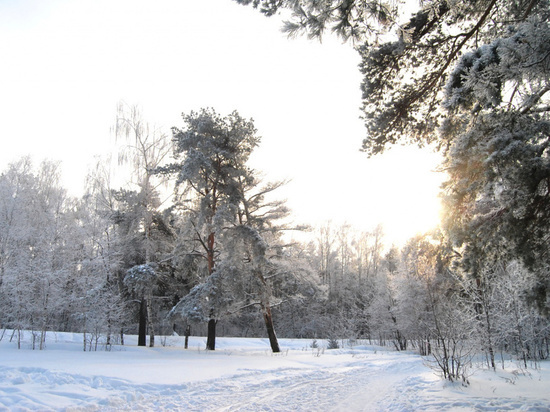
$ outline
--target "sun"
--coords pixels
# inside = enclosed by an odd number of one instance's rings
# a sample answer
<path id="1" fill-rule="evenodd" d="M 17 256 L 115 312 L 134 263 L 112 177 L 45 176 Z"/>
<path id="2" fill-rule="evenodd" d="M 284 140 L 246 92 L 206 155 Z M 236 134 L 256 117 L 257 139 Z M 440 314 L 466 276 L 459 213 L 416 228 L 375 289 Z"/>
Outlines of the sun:
<path id="1" fill-rule="evenodd" d="M 415 235 L 437 228 L 440 222 L 441 212 L 440 189 L 445 177 L 443 173 L 436 171 L 441 161 L 441 156 L 429 150 L 422 150 L 415 147 L 400 147 L 393 149 L 381 158 L 376 166 L 378 201 L 372 207 L 373 213 L 383 226 L 387 241 L 397 244 L 402 244 Z"/>
<path id="2" fill-rule="evenodd" d="M 441 160 L 441 155 L 427 149 L 400 146 L 393 148 L 384 154 L 367 159 L 363 158 L 353 166 L 346 173 L 355 177 L 349 184 L 343 182 L 338 186 L 336 194 L 331 196 L 325 204 L 330 206 L 330 211 L 320 207 L 314 212 L 331 216 L 332 221 L 346 223 L 361 231 L 369 231 L 379 225 L 383 228 L 385 244 L 400 246 L 415 235 L 425 233 L 439 226 L 441 213 L 440 189 L 445 177 L 443 173 L 437 171 Z"/>
<path id="3" fill-rule="evenodd" d="M 425 233 L 439 226 L 441 208 L 438 198 L 427 188 L 419 188 L 416 192 L 412 193 L 413 197 L 407 202 L 399 207 L 390 207 L 382 213 L 381 223 L 384 229 L 385 237 L 389 242 L 397 245 L 401 245 L 416 235 Z"/>

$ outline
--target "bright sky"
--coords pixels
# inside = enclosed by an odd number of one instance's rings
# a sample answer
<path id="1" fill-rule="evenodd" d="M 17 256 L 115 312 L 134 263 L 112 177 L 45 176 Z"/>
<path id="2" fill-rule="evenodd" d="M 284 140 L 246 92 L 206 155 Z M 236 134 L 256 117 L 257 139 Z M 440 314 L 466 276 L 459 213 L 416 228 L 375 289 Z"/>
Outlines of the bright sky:
<path id="1" fill-rule="evenodd" d="M 410 148 L 398 148 L 383 156 L 370 159 L 358 151 L 365 132 L 360 116 L 360 74 L 357 68 L 358 57 L 351 47 L 328 37 L 322 44 L 302 38 L 290 40 L 280 32 L 280 21 L 275 18 L 268 19 L 250 7 L 243 7 L 230 0 L 1 0 L 0 5 L 0 142 L 0 170 L 23 155 L 31 154 L 36 162 L 46 158 L 62 161 L 66 185 L 75 193 L 82 187 L 88 166 L 94 162 L 94 156 L 112 151 L 113 137 L 110 130 L 115 120 L 117 101 L 140 105 L 147 121 L 165 127 L 182 126 L 181 113 L 209 106 L 224 115 L 235 109 L 243 116 L 253 118 L 263 141 L 252 158 L 253 167 L 265 173 L 268 180 L 293 179 L 280 193 L 294 212 L 296 222 L 318 224 L 330 220 L 336 225 L 346 222 L 361 230 L 369 230 L 381 222 L 389 239 L 399 242 L 437 223 L 439 205 L 437 193 L 442 177 L 431 171 L 436 167 L 437 156 Z"/>

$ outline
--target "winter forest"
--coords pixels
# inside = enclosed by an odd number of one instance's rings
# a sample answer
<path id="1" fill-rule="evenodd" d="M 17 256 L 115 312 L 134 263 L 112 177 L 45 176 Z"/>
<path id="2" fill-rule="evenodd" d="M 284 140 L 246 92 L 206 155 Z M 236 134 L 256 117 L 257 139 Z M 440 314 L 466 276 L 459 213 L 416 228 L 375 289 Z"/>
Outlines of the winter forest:
<path id="1" fill-rule="evenodd" d="M 444 207 L 440 229 L 417 235 L 401 246 L 388 243 L 382 225 L 367 231 L 328 222 L 318 227 L 308 227 L 295 220 L 278 191 L 286 182 L 266 180 L 261 171 L 248 166 L 249 157 L 263 143 L 253 121 L 236 111 L 224 114 L 209 106 L 182 114 L 182 121 L 165 134 L 145 118 L 138 106 L 120 103 L 112 128 L 120 150 L 109 159 L 102 159 L 89 171 L 82 197 L 71 196 L 61 183 L 60 163 L 22 158 L 0 170 L 0 339 L 19 342 L 23 333 L 31 332 L 33 349 L 43 349 L 51 331 L 83 333 L 83 351 L 103 351 L 124 343 L 126 335 L 138 335 L 138 346 L 157 347 L 161 336 L 206 336 L 206 349 L 215 351 L 217 337 L 267 337 L 273 354 L 280 352 L 279 338 L 303 338 L 329 341 L 329 347 L 342 346 L 344 341 L 363 340 L 398 351 L 417 351 L 446 380 L 467 383 L 474 358 L 479 367 L 495 370 L 502 359 L 514 358 L 527 370 L 550 357 L 550 4 L 544 0 L 425 1 L 412 12 L 401 3 L 364 0 L 235 0 L 268 18 L 283 14 L 286 22 L 282 28 L 290 37 L 305 36 L 318 40 L 331 35 L 353 44 L 361 59 L 362 118 L 367 131 L 362 146 L 367 161 L 398 144 L 433 146 L 445 157 L 440 167 L 447 178 L 440 191 Z"/>

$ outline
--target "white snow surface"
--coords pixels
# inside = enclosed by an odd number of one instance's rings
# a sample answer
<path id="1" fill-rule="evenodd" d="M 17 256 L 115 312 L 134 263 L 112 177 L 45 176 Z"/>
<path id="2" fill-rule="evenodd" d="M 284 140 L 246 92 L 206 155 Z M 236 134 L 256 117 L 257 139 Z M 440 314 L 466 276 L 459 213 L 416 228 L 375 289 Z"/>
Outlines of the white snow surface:
<path id="1" fill-rule="evenodd" d="M 280 339 L 282 354 L 272 354 L 267 339 L 251 338 L 216 338 L 216 351 L 204 351 L 206 338 L 191 337 L 188 350 L 183 349 L 183 337 L 157 338 L 157 348 L 136 347 L 136 336 L 126 337 L 126 346 L 112 346 L 112 351 L 82 351 L 82 334 L 49 332 L 45 350 L 32 350 L 27 339 L 19 350 L 7 332 L 0 343 L 0 411 L 316 411 L 550 411 L 550 362 L 541 362 L 537 369 L 523 369 L 517 362 L 508 362 L 496 371 L 478 370 L 469 378 L 470 386 L 443 381 L 427 367 L 423 358 L 413 352 L 398 352 L 360 342 L 334 350 L 323 349 L 327 342 L 319 340 L 320 349 L 311 349 L 312 340 Z"/>

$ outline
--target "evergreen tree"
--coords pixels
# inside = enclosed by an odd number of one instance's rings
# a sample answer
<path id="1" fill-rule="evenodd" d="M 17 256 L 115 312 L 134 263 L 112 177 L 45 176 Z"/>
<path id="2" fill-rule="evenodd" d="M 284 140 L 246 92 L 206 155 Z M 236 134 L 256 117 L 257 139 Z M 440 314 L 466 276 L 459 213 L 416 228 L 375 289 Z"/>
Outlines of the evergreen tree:
<path id="1" fill-rule="evenodd" d="M 353 40 L 361 57 L 360 69 L 363 75 L 363 111 L 368 134 L 363 143 L 364 150 L 371 154 L 381 153 L 388 145 L 411 140 L 421 144 L 437 141 L 442 147 L 446 144 L 436 132 L 445 114 L 440 108 L 446 82 L 461 55 L 481 44 L 488 44 L 507 35 L 510 24 L 519 24 L 537 15 L 541 21 L 548 22 L 549 4 L 544 0 L 517 1 L 509 0 L 474 0 L 466 2 L 455 2 L 440 0 L 419 3 L 418 9 L 409 16 L 410 4 L 387 4 L 382 2 L 359 0 L 332 0 L 319 2 L 314 0 L 234 0 L 242 4 L 251 4 L 269 16 L 284 8 L 291 13 L 284 27 L 289 34 L 306 33 L 309 37 L 320 38 L 327 32 L 333 32 L 346 40 Z"/>
<path id="2" fill-rule="evenodd" d="M 185 251 L 188 255 L 206 260 L 206 277 L 192 294 L 198 297 L 200 292 L 210 294 L 220 285 L 222 273 L 216 273 L 216 266 L 220 258 L 220 241 L 228 225 L 234 224 L 241 199 L 241 179 L 248 179 L 247 160 L 259 141 L 252 121 L 243 119 L 236 111 L 223 118 L 212 109 L 203 109 L 199 112 L 192 112 L 188 115 L 182 115 L 186 126 L 182 129 L 173 128 L 174 153 L 175 163 L 157 169 L 158 173 L 175 175 L 175 200 L 179 208 L 185 212 L 189 223 L 192 249 Z M 209 304 L 207 349 L 215 350 L 215 324 L 222 314 L 222 308 Z"/>
<path id="3" fill-rule="evenodd" d="M 465 268 L 474 278 L 500 261 L 508 261 L 517 258 L 539 275 L 539 282 L 532 294 L 536 297 L 540 307 L 548 310 L 546 298 L 550 281 L 547 264 L 549 253 L 547 235 L 550 225 L 550 167 L 548 146 L 550 141 L 550 102 L 548 93 L 550 89 L 550 29 L 547 22 L 538 17 L 509 27 L 508 34 L 463 56 L 448 81 L 444 105 L 449 113 L 442 132 L 452 143 L 444 166 L 450 175 L 446 185 L 446 226 L 456 246 L 462 248 L 462 262 Z"/>
<path id="4" fill-rule="evenodd" d="M 232 249 L 229 254 L 247 262 L 248 270 L 253 278 L 252 288 L 254 303 L 258 305 L 262 314 L 270 343 L 273 352 L 280 352 L 279 346 L 274 327 L 272 311 L 273 292 L 272 282 L 281 267 L 276 264 L 283 259 L 275 246 L 280 245 L 281 231 L 286 228 L 275 223 L 288 216 L 289 211 L 282 201 L 267 202 L 265 198 L 284 183 L 269 184 L 262 188 L 251 170 L 248 177 L 239 179 L 240 185 L 241 201 L 238 213 L 238 223 L 233 232 L 233 238 L 244 247 L 244 255 L 240 255 Z M 267 241 L 272 241 L 271 249 L 276 252 L 269 255 L 270 246 Z"/>

